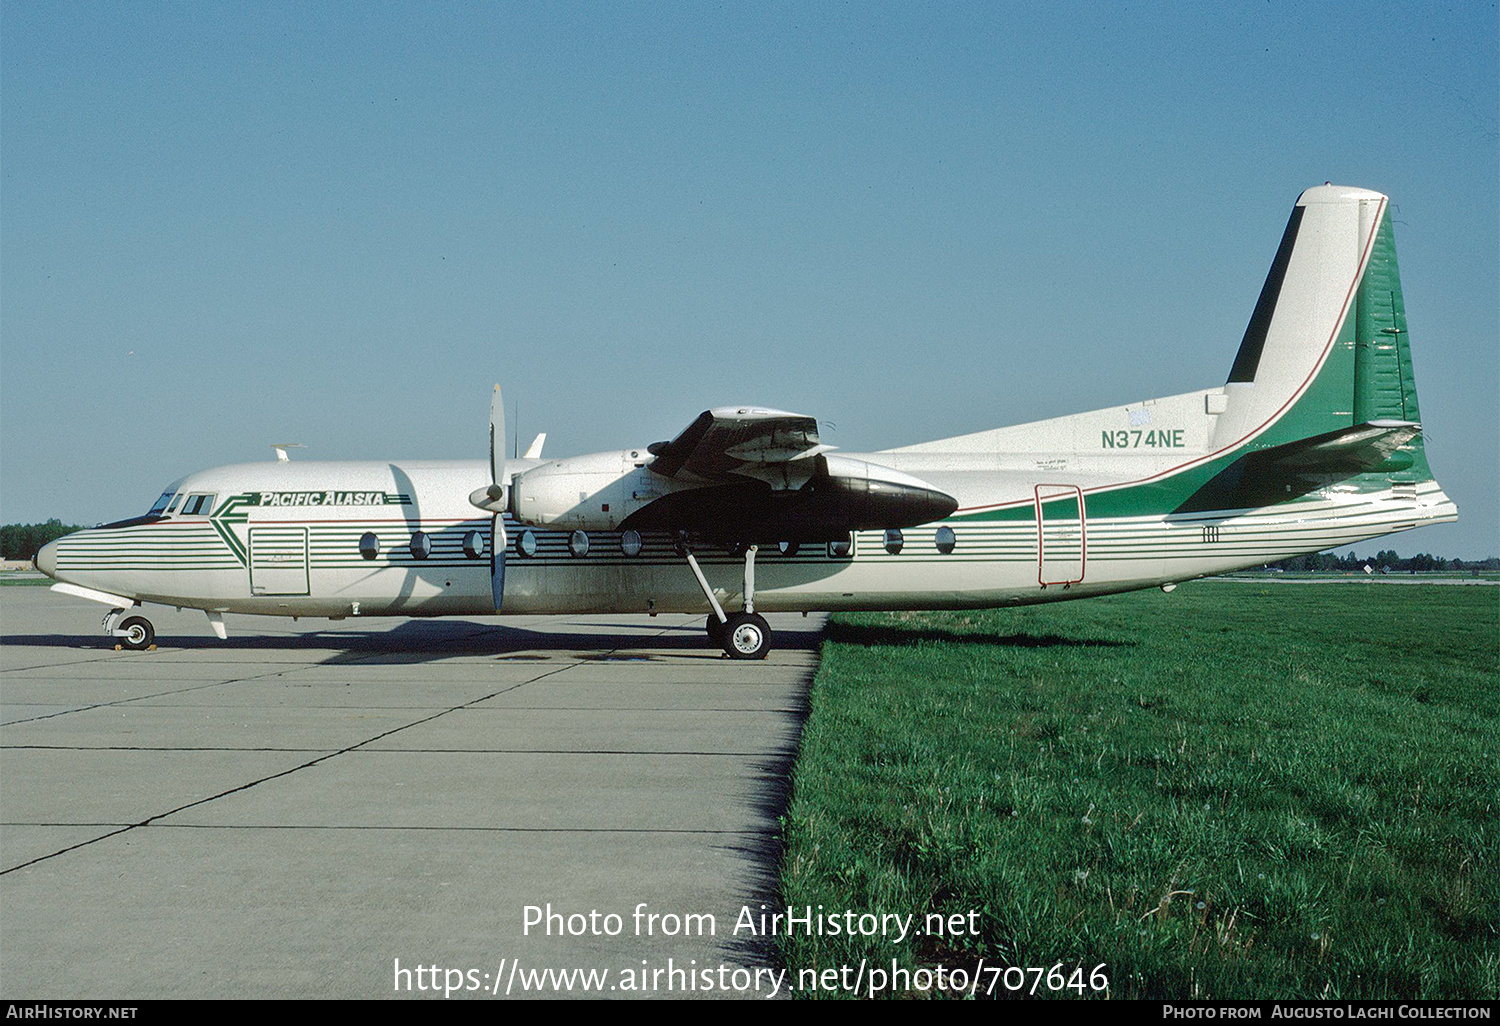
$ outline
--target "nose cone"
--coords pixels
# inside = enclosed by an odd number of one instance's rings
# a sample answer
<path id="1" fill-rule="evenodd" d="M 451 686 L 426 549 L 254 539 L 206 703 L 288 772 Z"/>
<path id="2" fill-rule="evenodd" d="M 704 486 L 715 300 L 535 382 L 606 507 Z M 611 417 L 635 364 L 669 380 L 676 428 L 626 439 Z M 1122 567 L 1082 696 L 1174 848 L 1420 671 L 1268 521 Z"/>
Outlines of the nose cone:
<path id="1" fill-rule="evenodd" d="M 42 546 L 34 558 L 33 562 L 36 569 L 49 577 L 56 578 L 57 553 L 58 541 L 52 541 Z"/>

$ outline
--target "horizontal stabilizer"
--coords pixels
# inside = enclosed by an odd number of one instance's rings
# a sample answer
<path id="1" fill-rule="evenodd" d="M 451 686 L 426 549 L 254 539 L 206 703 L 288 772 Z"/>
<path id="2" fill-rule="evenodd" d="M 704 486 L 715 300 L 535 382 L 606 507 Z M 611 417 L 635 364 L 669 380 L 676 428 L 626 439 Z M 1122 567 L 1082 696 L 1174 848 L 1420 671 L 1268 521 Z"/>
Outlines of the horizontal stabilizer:
<path id="1" fill-rule="evenodd" d="M 1253 455 L 1267 460 L 1271 465 L 1321 474 L 1357 474 L 1373 470 L 1390 460 L 1399 448 L 1415 438 L 1421 431 L 1421 424 L 1414 422 L 1382 420 L 1373 421 L 1260 451 Z"/>
<path id="2" fill-rule="evenodd" d="M 1189 497 L 1174 513 L 1253 508 L 1302 496 L 1335 479 L 1341 479 L 1381 469 L 1399 470 L 1410 463 L 1399 450 L 1419 435 L 1422 427 L 1416 422 L 1381 420 L 1360 424 L 1250 453 L 1232 463 Z"/>

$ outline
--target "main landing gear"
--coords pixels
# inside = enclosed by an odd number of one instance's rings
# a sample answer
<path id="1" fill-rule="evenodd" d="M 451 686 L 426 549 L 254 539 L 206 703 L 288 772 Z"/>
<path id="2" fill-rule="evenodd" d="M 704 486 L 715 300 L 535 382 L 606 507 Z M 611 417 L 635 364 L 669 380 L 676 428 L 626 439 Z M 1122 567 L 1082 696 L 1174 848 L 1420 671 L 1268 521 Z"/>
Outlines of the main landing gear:
<path id="1" fill-rule="evenodd" d="M 744 549 L 745 562 L 743 596 L 743 610 L 737 613 L 726 613 L 708 583 L 685 537 L 679 535 L 679 549 L 684 555 L 714 612 L 706 620 L 705 629 L 711 641 L 722 648 L 728 657 L 736 659 L 764 659 L 770 649 L 772 633 L 766 620 L 754 611 L 754 564 L 758 547 L 751 545 Z"/>

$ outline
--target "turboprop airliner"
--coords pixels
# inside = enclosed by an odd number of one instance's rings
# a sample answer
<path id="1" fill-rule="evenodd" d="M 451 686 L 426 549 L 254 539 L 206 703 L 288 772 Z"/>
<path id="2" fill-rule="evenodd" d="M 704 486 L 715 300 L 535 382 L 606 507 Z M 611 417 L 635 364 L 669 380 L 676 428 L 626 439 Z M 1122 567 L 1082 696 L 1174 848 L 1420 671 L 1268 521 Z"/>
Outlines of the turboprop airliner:
<path id="1" fill-rule="evenodd" d="M 815 418 L 751 405 L 707 409 L 670 441 L 562 459 L 542 458 L 540 440 L 522 458 L 506 459 L 504 410 L 497 387 L 491 401 L 489 461 L 321 462 L 279 459 L 201 471 L 170 484 L 145 515 L 66 536 L 43 547 L 35 562 L 58 591 L 107 604 L 104 630 L 124 648 L 148 648 L 155 629 L 135 608 L 148 603 L 204 610 L 216 635 L 226 638 L 225 612 L 324 617 L 630 612 L 706 613 L 706 634 L 732 658 L 762 658 L 773 641 L 762 611 L 900 610 L 993 607 L 1080 598 L 1177 583 L 1456 518 L 1457 508 L 1436 483 L 1426 460 L 1387 196 L 1357 188 L 1322 185 L 1298 198 L 1225 383 L 1184 394 L 865 454 L 837 452 L 820 441 Z"/>

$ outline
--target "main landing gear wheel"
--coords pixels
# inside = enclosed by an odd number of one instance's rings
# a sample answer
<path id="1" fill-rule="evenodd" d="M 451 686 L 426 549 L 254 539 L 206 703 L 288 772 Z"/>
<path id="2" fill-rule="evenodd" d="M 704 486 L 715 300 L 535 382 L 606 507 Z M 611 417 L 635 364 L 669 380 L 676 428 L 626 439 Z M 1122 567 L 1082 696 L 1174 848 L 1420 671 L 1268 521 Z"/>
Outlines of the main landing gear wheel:
<path id="1" fill-rule="evenodd" d="M 706 621 L 705 630 L 712 644 L 719 646 L 724 645 L 724 629 L 725 625 L 716 614 L 709 614 Z"/>
<path id="2" fill-rule="evenodd" d="M 771 634 L 767 621 L 755 613 L 753 604 L 755 591 L 754 567 L 757 545 L 748 544 L 742 549 L 745 559 L 743 597 L 743 610 L 738 613 L 726 615 L 714 590 L 710 585 L 695 557 L 684 532 L 678 532 L 679 550 L 684 556 L 713 613 L 706 620 L 705 629 L 711 641 L 720 646 L 729 657 L 737 659 L 763 659 L 769 650 Z"/>
<path id="3" fill-rule="evenodd" d="M 747 660 L 765 658 L 770 648 L 771 632 L 766 620 L 758 614 L 741 612 L 729 616 L 727 623 L 723 625 L 721 645 L 730 658 Z"/>
<path id="4" fill-rule="evenodd" d="M 121 621 L 116 630 L 122 646 L 134 650 L 147 650 L 154 642 L 154 628 L 148 619 L 138 616 L 130 616 Z"/>

